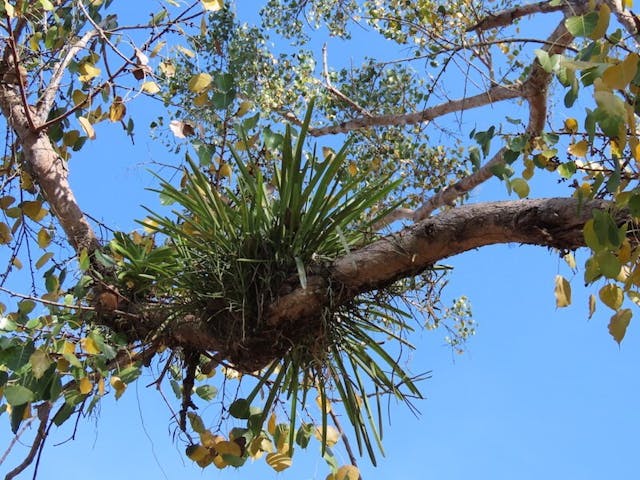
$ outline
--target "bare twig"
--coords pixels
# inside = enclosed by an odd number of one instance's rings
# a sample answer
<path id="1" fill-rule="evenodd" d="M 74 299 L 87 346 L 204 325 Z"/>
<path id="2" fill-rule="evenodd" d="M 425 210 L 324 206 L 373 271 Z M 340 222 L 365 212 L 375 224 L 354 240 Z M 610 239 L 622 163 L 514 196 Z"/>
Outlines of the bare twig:
<path id="1" fill-rule="evenodd" d="M 8 43 L 11 53 L 10 57 L 12 61 L 17 84 L 28 124 L 30 130 L 35 132 L 36 128 L 32 115 L 32 112 L 27 99 L 25 85 L 24 83 L 25 79 L 21 72 L 20 67 L 21 67 L 16 46 L 16 39 L 14 35 L 11 19 L 7 16 L 6 21 L 6 25 L 9 36 Z"/>

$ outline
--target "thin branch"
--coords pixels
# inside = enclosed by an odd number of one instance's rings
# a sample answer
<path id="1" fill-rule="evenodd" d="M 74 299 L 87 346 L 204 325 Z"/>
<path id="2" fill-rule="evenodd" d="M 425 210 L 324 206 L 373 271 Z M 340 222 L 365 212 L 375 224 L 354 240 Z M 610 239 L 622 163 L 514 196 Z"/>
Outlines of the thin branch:
<path id="1" fill-rule="evenodd" d="M 51 406 L 50 402 L 45 402 L 37 406 L 38 414 L 38 418 L 40 421 L 37 433 L 33 443 L 26 457 L 21 464 L 12 470 L 5 476 L 5 480 L 11 480 L 21 473 L 31 465 L 38 451 L 46 438 L 46 432 Z"/>
<path id="2" fill-rule="evenodd" d="M 29 295 L 22 294 L 8 289 L 4 287 L 0 286 L 0 291 L 4 292 L 13 297 L 29 300 L 49 306 L 53 306 L 62 308 L 66 308 L 75 310 L 88 311 L 94 312 L 96 309 L 92 307 L 80 305 L 70 305 L 62 303 L 52 301 Z"/>
<path id="3" fill-rule="evenodd" d="M 359 105 L 348 97 L 337 88 L 332 85 L 330 78 L 328 69 L 327 48 L 327 44 L 325 43 L 322 48 L 323 64 L 323 71 L 325 82 L 324 86 L 331 93 L 339 99 L 347 104 L 357 111 L 362 115 L 366 117 L 372 117 L 372 114 L 367 110 Z"/>
<path id="4" fill-rule="evenodd" d="M 98 33 L 94 30 L 90 30 L 81 37 L 78 41 L 71 45 L 64 57 L 55 65 L 53 73 L 48 85 L 45 89 L 43 94 L 37 104 L 36 109 L 36 116 L 40 125 L 45 122 L 53 105 L 54 101 L 62 80 L 70 63 L 79 51 L 86 47 L 91 38 Z M 41 129 L 44 127 L 38 127 Z"/>
<path id="5" fill-rule="evenodd" d="M 453 205 L 457 199 L 465 195 L 479 185 L 492 177 L 494 167 L 503 163 L 504 155 L 507 149 L 503 146 L 489 161 L 476 171 L 453 184 L 443 189 L 425 201 L 413 214 L 413 221 L 419 221 L 429 216 L 435 210 L 445 205 Z M 547 90 L 553 76 L 544 70 L 537 59 L 532 62 L 530 75 L 521 86 L 521 96 L 527 100 L 529 107 L 529 121 L 525 132 L 531 137 L 536 137 L 542 132 L 547 114 Z M 573 37 L 567 30 L 562 19 L 547 39 L 548 45 L 542 49 L 551 55 L 561 53 L 567 44 L 572 41 Z"/>
<path id="6" fill-rule="evenodd" d="M 517 84 L 512 86 L 493 86 L 483 93 L 470 97 L 449 101 L 426 109 L 422 111 L 405 114 L 393 114 L 370 117 L 360 117 L 334 125 L 310 129 L 309 134 L 316 137 L 331 134 L 347 133 L 354 130 L 382 126 L 398 126 L 411 125 L 430 121 L 438 117 L 454 112 L 476 108 L 500 101 L 522 97 L 521 87 Z"/>

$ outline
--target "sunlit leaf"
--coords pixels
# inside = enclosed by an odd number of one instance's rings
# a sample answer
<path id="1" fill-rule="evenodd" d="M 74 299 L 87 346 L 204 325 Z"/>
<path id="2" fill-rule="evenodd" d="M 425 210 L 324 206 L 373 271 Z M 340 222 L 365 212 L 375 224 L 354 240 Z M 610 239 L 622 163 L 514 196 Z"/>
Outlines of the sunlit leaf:
<path id="1" fill-rule="evenodd" d="M 555 288 L 556 306 L 559 308 L 565 307 L 571 304 L 571 288 L 570 284 L 567 279 L 560 275 L 556 275 L 555 280 Z"/>
<path id="2" fill-rule="evenodd" d="M 45 352 L 40 349 L 38 349 L 33 352 L 29 358 L 29 362 L 31 365 L 33 375 L 36 379 L 40 379 L 48 369 L 51 363 L 51 359 L 49 357 Z"/>
<path id="3" fill-rule="evenodd" d="M 34 392 L 27 388 L 21 385 L 9 385 L 4 388 L 4 397 L 9 404 L 14 407 L 25 404 L 34 400 Z"/>
<path id="4" fill-rule="evenodd" d="M 159 92 L 160 92 L 160 88 L 155 81 L 147 81 L 142 84 L 141 89 L 145 93 L 153 95 Z"/>
<path id="5" fill-rule="evenodd" d="M 621 306 L 623 302 L 623 290 L 618 286 L 614 284 L 608 284 L 599 289 L 599 296 L 602 302 L 610 308 L 617 311 Z"/>
<path id="6" fill-rule="evenodd" d="M 589 306 L 589 319 L 592 318 L 592 317 L 596 310 L 596 299 L 595 295 L 591 294 L 590 293 L 588 302 Z"/>
<path id="7" fill-rule="evenodd" d="M 330 425 L 326 425 L 326 446 L 331 447 L 335 445 L 339 441 L 340 437 L 340 432 L 334 427 Z M 322 442 L 322 426 L 317 426 L 314 432 L 314 435 L 318 440 Z"/>
<path id="8" fill-rule="evenodd" d="M 283 453 L 278 452 L 276 453 L 270 453 L 266 456 L 266 460 L 267 464 L 273 468 L 277 472 L 283 471 L 288 468 L 292 465 L 292 459 L 287 455 Z"/>
<path id="9" fill-rule="evenodd" d="M 510 181 L 512 190 L 517 194 L 519 198 L 526 198 L 530 192 L 530 188 L 528 182 L 522 178 L 516 178 Z"/>
<path id="10" fill-rule="evenodd" d="M 606 69 L 602 75 L 602 81 L 609 89 L 625 89 L 627 86 L 635 76 L 638 68 L 638 62 L 640 58 L 638 54 L 631 52 L 623 61 Z"/>
<path id="11" fill-rule="evenodd" d="M 95 355 L 100 354 L 100 350 L 98 348 L 93 338 L 89 337 L 83 337 L 80 342 L 81 347 L 84 352 L 90 355 Z"/>
<path id="12" fill-rule="evenodd" d="M 570 145 L 567 149 L 569 153 L 575 156 L 583 158 L 587 156 L 586 155 L 588 150 L 588 143 L 585 139 L 578 142 Z"/>
<path id="13" fill-rule="evenodd" d="M 35 268 L 38 269 L 42 268 L 54 255 L 54 253 L 52 252 L 48 252 L 44 254 L 36 261 L 35 266 Z"/>
<path id="14" fill-rule="evenodd" d="M 205 10 L 214 12 L 219 10 L 223 8 L 224 6 L 224 1 L 222 0 L 201 0 L 202 5 Z"/>
<path id="15" fill-rule="evenodd" d="M 7 244 L 11 243 L 12 237 L 11 230 L 9 226 L 5 223 L 4 222 L 0 222 L 0 245 Z"/>
<path id="16" fill-rule="evenodd" d="M 91 381 L 88 377 L 84 376 L 86 377 L 81 378 L 79 382 L 78 383 L 78 387 L 81 394 L 88 394 L 92 391 L 93 387 L 93 385 Z"/>
<path id="17" fill-rule="evenodd" d="M 78 121 L 88 137 L 93 141 L 96 137 L 95 131 L 93 127 L 88 119 L 82 116 L 78 116 Z"/>
<path id="18" fill-rule="evenodd" d="M 576 119 L 574 118 L 567 118 L 564 122 L 564 130 L 572 134 L 577 132 L 578 128 L 578 123 Z"/>
<path id="19" fill-rule="evenodd" d="M 609 332 L 618 344 L 620 344 L 624 337 L 628 326 L 632 317 L 632 311 L 629 309 L 623 309 L 616 312 L 611 318 L 608 327 Z"/>
<path id="20" fill-rule="evenodd" d="M 188 83 L 188 89 L 192 92 L 197 93 L 201 93 L 209 87 L 213 80 L 212 76 L 206 73 L 200 73 L 191 77 Z"/>
<path id="21" fill-rule="evenodd" d="M 126 112 L 126 107 L 124 103 L 120 100 L 116 99 L 111 105 L 109 109 L 109 117 L 110 121 L 115 122 L 121 121 L 124 116 L 125 116 Z"/>
<path id="22" fill-rule="evenodd" d="M 118 398 L 119 399 L 126 389 L 126 384 L 117 376 L 112 376 L 110 379 L 110 384 L 116 391 L 115 397 L 117 401 Z"/>

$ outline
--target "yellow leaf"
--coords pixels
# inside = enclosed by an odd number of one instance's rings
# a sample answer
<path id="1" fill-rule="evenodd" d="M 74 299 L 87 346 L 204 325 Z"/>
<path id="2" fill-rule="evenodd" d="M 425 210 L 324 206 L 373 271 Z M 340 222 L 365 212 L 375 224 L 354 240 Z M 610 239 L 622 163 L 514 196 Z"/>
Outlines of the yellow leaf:
<path id="1" fill-rule="evenodd" d="M 188 88 L 191 92 L 198 93 L 202 93 L 211 84 L 213 80 L 210 74 L 204 73 L 200 73 L 191 77 L 188 83 Z"/>
<path id="2" fill-rule="evenodd" d="M 78 387 L 81 394 L 88 394 L 92 391 L 93 385 L 91 381 L 88 377 L 82 377 L 84 378 L 80 379 Z"/>
<path id="3" fill-rule="evenodd" d="M 214 12 L 219 10 L 223 8 L 224 4 L 223 0 L 201 0 L 202 5 L 204 9 L 205 10 Z"/>
<path id="4" fill-rule="evenodd" d="M 621 306 L 623 302 L 623 292 L 621 288 L 616 285 L 612 284 L 608 284 L 599 289 L 599 296 L 602 302 L 610 308 L 617 311 Z"/>
<path id="5" fill-rule="evenodd" d="M 563 256 L 563 258 L 569 267 L 573 270 L 575 270 L 577 265 L 576 266 L 576 262 L 575 257 L 571 251 Z"/>
<path id="6" fill-rule="evenodd" d="M 267 430 L 269 434 L 273 435 L 275 434 L 276 424 L 276 417 L 275 413 L 272 413 L 269 418 L 268 423 Z"/>
<path id="7" fill-rule="evenodd" d="M 147 81 L 142 84 L 141 89 L 144 92 L 148 94 L 153 95 L 159 92 L 160 91 L 160 87 L 156 84 L 156 82 L 151 81 Z"/>
<path id="8" fill-rule="evenodd" d="M 213 459 L 214 464 L 217 468 L 222 469 L 228 466 L 228 465 L 224 459 L 221 455 L 215 455 Z"/>
<path id="9" fill-rule="evenodd" d="M 95 342 L 92 338 L 88 337 L 85 337 L 80 340 L 82 350 L 88 354 L 93 355 L 99 354 L 100 352 Z M 111 377 L 114 378 L 118 378 L 116 377 Z"/>
<path id="10" fill-rule="evenodd" d="M 615 313 L 611 318 L 608 327 L 609 332 L 613 337 L 618 344 L 620 344 L 626 334 L 626 330 L 630 322 L 632 315 L 632 311 L 629 309 L 624 309 Z"/>
<path id="11" fill-rule="evenodd" d="M 87 118 L 86 118 L 82 116 L 78 116 L 78 121 L 88 137 L 92 140 L 96 138 L 95 130 Z"/>
<path id="12" fill-rule="evenodd" d="M 76 106 L 81 104 L 85 102 L 88 98 L 88 94 L 80 90 L 77 89 L 73 91 L 72 96 L 73 101 Z"/>
<path id="13" fill-rule="evenodd" d="M 74 354 L 75 352 L 75 344 L 71 343 L 72 342 L 65 341 L 63 344 L 61 351 L 62 354 Z"/>
<path id="14" fill-rule="evenodd" d="M 625 89 L 635 76 L 637 71 L 638 63 L 640 57 L 635 53 L 630 53 L 623 61 L 606 69 L 602 75 L 602 82 L 609 88 L 613 90 L 618 89 Z"/>
<path id="15" fill-rule="evenodd" d="M 561 308 L 570 305 L 571 301 L 571 288 L 570 284 L 564 277 L 560 275 L 556 275 L 555 280 L 555 287 L 556 307 Z"/>
<path id="16" fill-rule="evenodd" d="M 42 248 L 46 248 L 50 243 L 52 238 L 48 230 L 49 229 L 47 229 L 43 227 L 39 231 L 37 235 L 37 242 L 39 247 Z"/>
<path id="17" fill-rule="evenodd" d="M 63 136 L 63 143 L 65 146 L 72 147 L 74 146 L 80 137 L 80 133 L 79 130 L 70 130 L 72 131 L 65 132 Z"/>
<path id="18" fill-rule="evenodd" d="M 335 445 L 340 439 L 340 434 L 338 430 L 334 427 L 330 425 L 327 425 L 326 430 L 326 446 L 331 447 Z M 317 426 L 314 432 L 314 436 L 320 441 L 322 441 L 322 426 Z"/>
<path id="19" fill-rule="evenodd" d="M 115 399 L 119 399 L 120 397 L 124 392 L 126 388 L 126 384 L 119 378 L 121 377 L 113 376 L 110 379 L 110 384 L 116 391 Z"/>
<path id="20" fill-rule="evenodd" d="M 42 208 L 42 202 L 38 201 L 24 201 L 21 205 L 22 210 L 25 215 L 34 221 L 40 221 L 45 217 L 48 212 L 46 209 Z"/>
<path id="21" fill-rule="evenodd" d="M 109 109 L 109 117 L 110 121 L 115 122 L 121 121 L 126 113 L 126 107 L 121 100 L 116 99 L 111 105 Z"/>
<path id="22" fill-rule="evenodd" d="M 210 454 L 209 450 L 205 447 L 196 443 L 195 445 L 189 445 L 186 449 L 186 453 L 187 457 L 196 462 L 200 461 L 206 458 Z"/>
<path id="23" fill-rule="evenodd" d="M 589 35 L 589 38 L 593 40 L 598 40 L 602 38 L 605 34 L 609 26 L 611 10 L 609 6 L 604 2 L 600 7 L 597 24 L 593 30 Z"/>
<path id="24" fill-rule="evenodd" d="M 517 194 L 520 199 L 525 198 L 529 195 L 530 191 L 529 185 L 525 179 L 521 178 L 516 178 L 512 180 L 511 179 L 510 183 L 512 190 Z"/>
<path id="25" fill-rule="evenodd" d="M 568 147 L 568 152 L 573 155 L 579 157 L 585 157 L 587 153 L 588 148 L 588 144 L 586 140 L 583 140 L 576 143 L 572 144 Z"/>
<path id="26" fill-rule="evenodd" d="M 100 396 L 104 395 L 105 389 L 105 385 L 104 378 L 102 377 L 100 377 L 98 381 L 98 393 Z"/>
<path id="27" fill-rule="evenodd" d="M 11 206 L 15 201 L 15 197 L 7 195 L 6 196 L 0 197 L 0 209 L 5 210 Z"/>
<path id="28" fill-rule="evenodd" d="M 101 71 L 100 68 L 96 67 L 92 63 L 84 62 L 79 66 L 78 70 L 80 73 L 79 80 L 82 82 L 87 82 L 100 75 Z"/>
<path id="29" fill-rule="evenodd" d="M 7 0 L 4 0 L 4 5 L 6 14 L 9 18 L 13 18 L 15 15 L 15 9 L 13 5 Z"/>
<path id="30" fill-rule="evenodd" d="M 328 414 L 329 413 L 330 413 L 332 409 L 330 401 L 325 396 L 325 409 L 324 413 Z M 319 409 L 322 411 L 323 407 L 322 406 L 322 396 L 318 395 L 315 400 L 316 403 Z"/>
<path id="31" fill-rule="evenodd" d="M 283 453 L 269 453 L 266 457 L 267 464 L 273 468 L 277 472 L 283 471 L 291 466 L 292 462 L 291 458 L 287 455 Z"/>
<path id="32" fill-rule="evenodd" d="M 594 295 L 592 293 L 589 297 L 589 317 L 587 318 L 591 319 L 596 310 L 596 299 Z"/>
<path id="33" fill-rule="evenodd" d="M 221 441 L 216 443 L 215 448 L 216 452 L 221 455 L 231 455 L 237 457 L 241 457 L 242 453 L 240 446 L 236 442 L 230 441 Z"/>
<path id="34" fill-rule="evenodd" d="M 48 369 L 51 363 L 49 356 L 43 351 L 39 349 L 37 349 L 30 355 L 29 362 L 31 365 L 33 375 L 36 379 L 40 379 Z"/>
<path id="35" fill-rule="evenodd" d="M 198 107 L 202 107 L 205 106 L 209 104 L 209 97 L 206 91 L 194 97 L 194 105 Z"/>
<path id="36" fill-rule="evenodd" d="M 54 255 L 52 252 L 48 252 L 44 254 L 36 261 L 35 266 L 35 268 L 38 269 L 42 268 Z"/>
<path id="37" fill-rule="evenodd" d="M 573 134 L 577 132 L 578 128 L 578 123 L 576 119 L 574 118 L 569 118 L 564 121 L 564 127 L 565 131 L 566 131 Z"/>
<path id="38" fill-rule="evenodd" d="M 323 158 L 326 160 L 332 158 L 335 154 L 334 150 L 332 148 L 328 147 L 324 146 L 326 147 L 322 147 Z"/>
<path id="39" fill-rule="evenodd" d="M 237 117 L 241 117 L 245 115 L 253 106 L 253 103 L 250 101 L 244 101 L 240 103 L 240 104 L 237 111 L 235 112 L 235 116 Z"/>
<path id="40" fill-rule="evenodd" d="M 3 222 L 0 222 L 0 245 L 7 244 L 11 243 L 12 237 L 11 230 L 7 224 Z"/>
<path id="41" fill-rule="evenodd" d="M 157 56 L 160 51 L 166 44 L 165 40 L 161 42 L 158 42 L 151 52 L 150 51 L 149 57 L 153 57 Z"/>
<path id="42" fill-rule="evenodd" d="M 346 465 L 339 468 L 335 474 L 335 480 L 359 480 L 360 474 L 358 468 L 352 465 Z"/>
<path id="43" fill-rule="evenodd" d="M 220 167 L 218 172 L 221 177 L 230 177 L 232 173 L 232 169 L 230 165 L 228 163 L 223 163 Z"/>
<path id="44" fill-rule="evenodd" d="M 356 163 L 352 161 L 348 163 L 348 172 L 350 176 L 355 176 L 358 172 L 358 168 Z"/>

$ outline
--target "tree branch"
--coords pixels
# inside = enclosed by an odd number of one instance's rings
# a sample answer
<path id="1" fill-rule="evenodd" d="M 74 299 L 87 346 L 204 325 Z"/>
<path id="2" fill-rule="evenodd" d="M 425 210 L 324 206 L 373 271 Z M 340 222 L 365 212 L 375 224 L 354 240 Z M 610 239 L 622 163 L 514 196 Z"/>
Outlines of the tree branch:
<path id="1" fill-rule="evenodd" d="M 488 13 L 487 16 L 473 26 L 467 28 L 467 32 L 474 32 L 483 31 L 494 28 L 511 25 L 516 20 L 525 16 L 541 13 L 546 13 L 559 11 L 567 7 L 565 4 L 553 5 L 548 0 L 544 0 L 536 3 L 526 5 L 522 5 L 495 13 Z"/>
<path id="2" fill-rule="evenodd" d="M 351 131 L 366 128 L 382 126 L 399 126 L 410 125 L 429 121 L 449 113 L 476 108 L 500 101 L 521 97 L 521 92 L 518 86 L 502 86 L 496 85 L 484 92 L 474 96 L 450 101 L 426 109 L 422 111 L 405 114 L 394 114 L 375 116 L 368 116 L 360 117 L 334 125 L 310 129 L 309 134 L 316 137 L 331 134 L 347 133 Z"/>
<path id="3" fill-rule="evenodd" d="M 453 184 L 441 190 L 430 198 L 413 213 L 413 221 L 419 221 L 427 217 L 435 210 L 444 205 L 452 205 L 456 200 L 493 176 L 493 168 L 503 162 L 503 158 L 507 149 L 503 147 L 486 163 L 476 171 Z M 548 86 L 552 79 L 552 75 L 544 70 L 536 58 L 531 67 L 531 73 L 521 86 L 521 96 L 527 100 L 529 107 L 529 119 L 526 132 L 530 137 L 539 136 L 543 129 L 547 114 L 547 96 Z M 567 45 L 573 40 L 573 36 L 568 32 L 562 19 L 547 40 L 547 45 L 542 49 L 550 55 L 558 54 L 565 50 Z"/>

